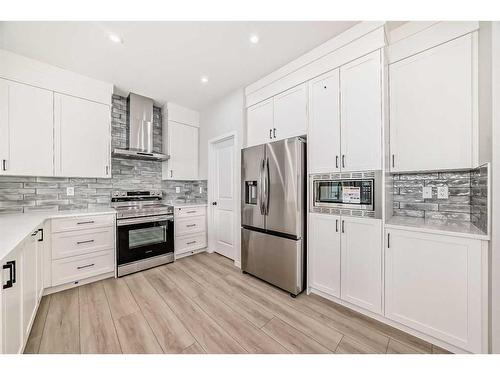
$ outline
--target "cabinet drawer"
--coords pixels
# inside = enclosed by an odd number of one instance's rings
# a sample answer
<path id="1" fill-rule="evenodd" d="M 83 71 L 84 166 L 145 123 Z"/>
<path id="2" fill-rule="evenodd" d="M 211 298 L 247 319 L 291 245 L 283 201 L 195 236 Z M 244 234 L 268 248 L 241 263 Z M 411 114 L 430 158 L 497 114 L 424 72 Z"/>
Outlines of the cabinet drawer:
<path id="1" fill-rule="evenodd" d="M 52 261 L 52 286 L 55 286 L 84 279 L 106 273 L 114 270 L 114 250 L 109 250 L 90 254 Z"/>
<path id="2" fill-rule="evenodd" d="M 114 248 L 114 232 L 112 227 L 101 228 L 55 233 L 52 237 L 52 259 L 57 259 L 86 254 L 98 251 L 108 250 Z"/>
<path id="3" fill-rule="evenodd" d="M 52 233 L 60 232 L 76 230 L 96 228 L 107 226 L 114 226 L 114 219 L 115 215 L 111 214 L 109 215 L 81 216 L 77 217 L 65 218 L 52 219 Z"/>
<path id="4" fill-rule="evenodd" d="M 178 219 L 174 220 L 175 226 L 175 232 L 176 236 L 180 236 L 199 232 L 206 231 L 206 220 L 205 216 L 199 216 L 195 217 L 190 217 Z"/>
<path id="5" fill-rule="evenodd" d="M 175 238 L 175 253 L 180 254 L 191 251 L 203 248 L 207 246 L 207 239 L 206 232 L 193 235 L 178 237 Z"/>
<path id="6" fill-rule="evenodd" d="M 206 207 L 179 207 L 175 208 L 175 216 L 176 218 L 196 216 L 202 216 L 206 215 Z"/>

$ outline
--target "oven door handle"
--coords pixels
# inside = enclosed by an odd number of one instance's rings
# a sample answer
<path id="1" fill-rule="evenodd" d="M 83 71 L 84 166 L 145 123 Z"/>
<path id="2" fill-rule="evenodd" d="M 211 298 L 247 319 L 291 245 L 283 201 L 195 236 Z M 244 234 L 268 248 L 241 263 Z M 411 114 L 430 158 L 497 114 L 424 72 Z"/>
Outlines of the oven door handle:
<path id="1" fill-rule="evenodd" d="M 174 219 L 173 215 L 165 215 L 161 216 L 143 217 L 137 218 L 125 219 L 121 219 L 117 220 L 117 226 L 134 225 L 132 224 L 150 223 L 164 221 L 173 221 Z"/>

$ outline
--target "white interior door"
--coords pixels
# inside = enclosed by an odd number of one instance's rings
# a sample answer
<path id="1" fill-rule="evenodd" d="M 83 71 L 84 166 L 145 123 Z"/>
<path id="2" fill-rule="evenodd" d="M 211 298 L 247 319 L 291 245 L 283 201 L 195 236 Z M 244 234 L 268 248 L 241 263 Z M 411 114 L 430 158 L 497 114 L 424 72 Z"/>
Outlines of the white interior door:
<path id="1" fill-rule="evenodd" d="M 212 208 L 212 231 L 213 240 L 211 243 L 214 251 L 231 259 L 235 260 L 235 244 L 236 240 L 235 231 L 235 205 L 234 168 L 235 165 L 234 154 L 234 137 L 231 138 L 212 144 L 213 150 L 211 168 L 211 175 L 213 179 Z"/>

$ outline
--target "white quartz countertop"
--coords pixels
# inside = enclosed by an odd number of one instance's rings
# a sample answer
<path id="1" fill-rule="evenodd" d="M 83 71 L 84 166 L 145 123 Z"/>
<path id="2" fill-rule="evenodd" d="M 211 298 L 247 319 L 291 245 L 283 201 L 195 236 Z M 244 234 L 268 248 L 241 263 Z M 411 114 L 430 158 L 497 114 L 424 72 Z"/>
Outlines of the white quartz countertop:
<path id="1" fill-rule="evenodd" d="M 190 202 L 182 203 L 177 203 L 173 202 L 172 205 L 177 208 L 178 207 L 206 207 L 207 205 L 207 203 L 188 203 Z"/>
<path id="2" fill-rule="evenodd" d="M 401 229 L 440 234 L 485 240 L 489 240 L 489 236 L 483 232 L 470 222 L 466 222 L 449 220 L 443 220 L 419 218 L 399 216 L 394 216 L 386 222 L 385 228 Z"/>
<path id="3" fill-rule="evenodd" d="M 56 218 L 94 215 L 111 214 L 117 213 L 113 208 L 107 207 L 83 210 L 71 210 L 65 211 L 43 212 L 16 214 L 10 214 L 0 215 L 0 260 L 3 258 L 26 238 L 29 234 L 33 232 L 43 224 L 45 220 Z"/>

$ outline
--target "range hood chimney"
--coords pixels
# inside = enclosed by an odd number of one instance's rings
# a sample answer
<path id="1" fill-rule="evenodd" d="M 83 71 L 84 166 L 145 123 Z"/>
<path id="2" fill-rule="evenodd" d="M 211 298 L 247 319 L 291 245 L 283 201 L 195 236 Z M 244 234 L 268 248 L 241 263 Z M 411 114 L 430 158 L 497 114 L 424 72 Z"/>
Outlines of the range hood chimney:
<path id="1" fill-rule="evenodd" d="M 127 100 L 127 107 L 128 119 L 127 123 L 129 134 L 129 148 L 125 149 L 119 149 L 117 148 L 113 150 L 113 156 L 123 158 L 163 161 L 168 159 L 168 155 L 153 152 L 153 100 L 143 96 L 132 93 L 130 93 Z"/>

